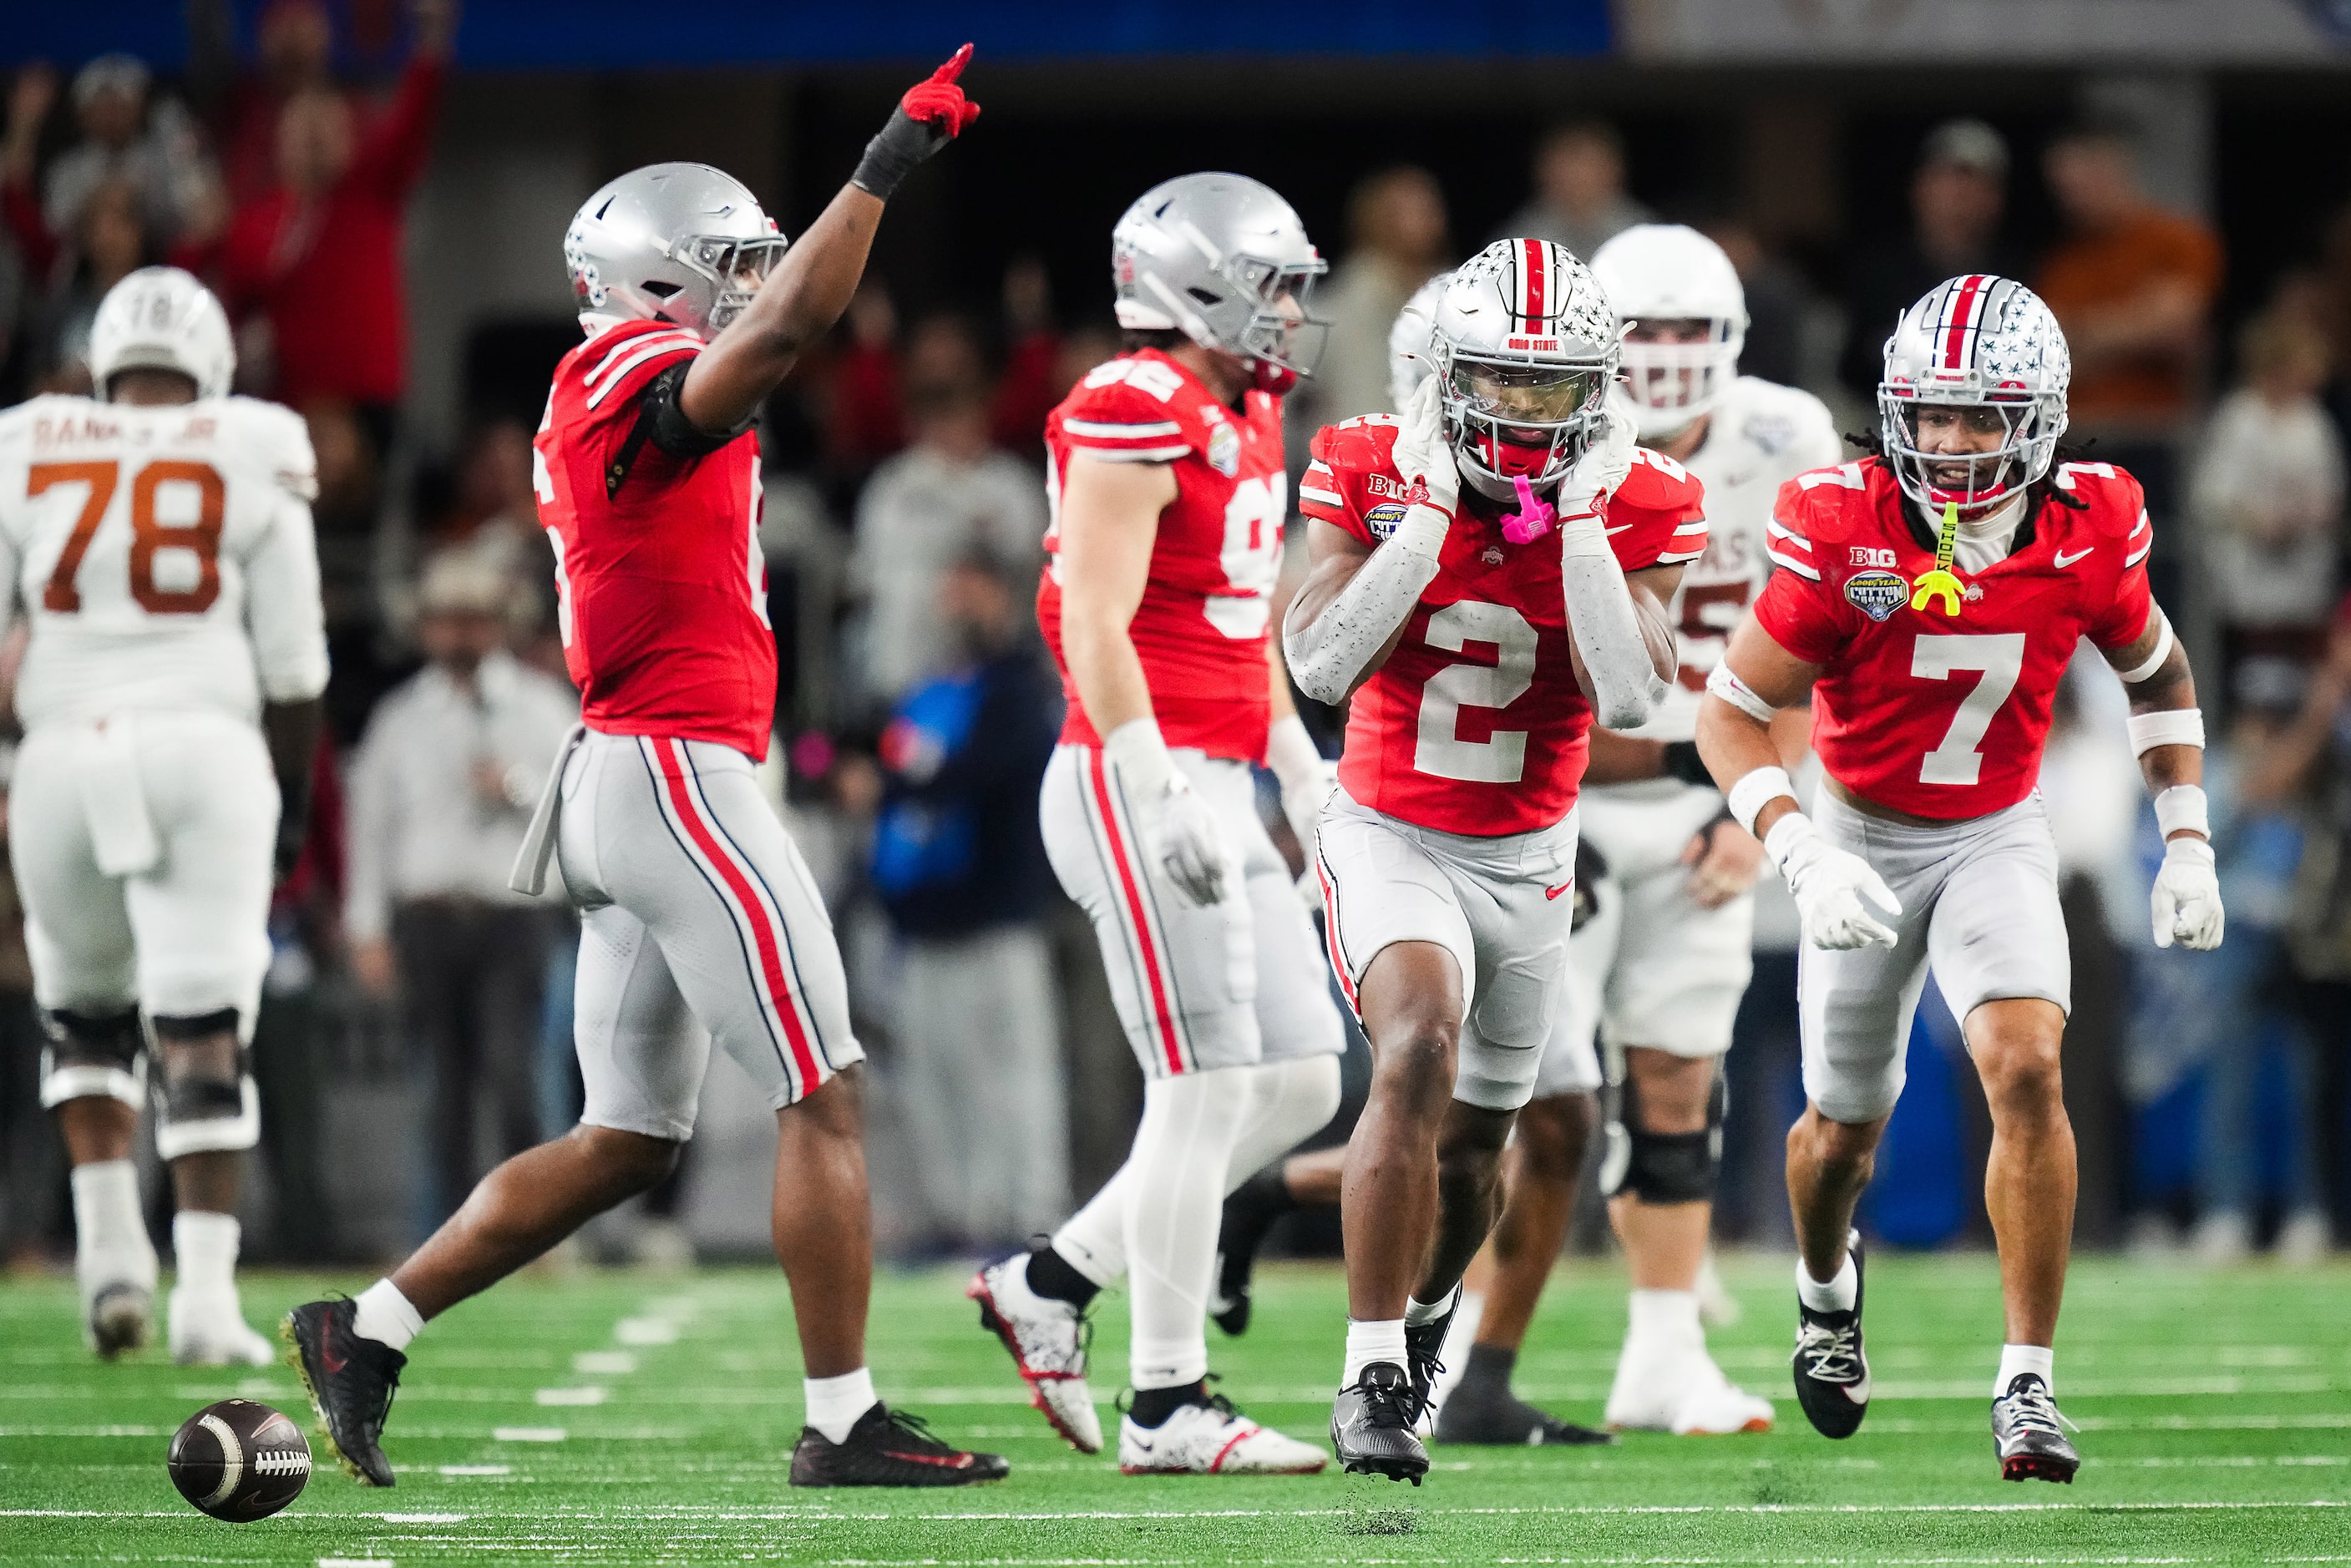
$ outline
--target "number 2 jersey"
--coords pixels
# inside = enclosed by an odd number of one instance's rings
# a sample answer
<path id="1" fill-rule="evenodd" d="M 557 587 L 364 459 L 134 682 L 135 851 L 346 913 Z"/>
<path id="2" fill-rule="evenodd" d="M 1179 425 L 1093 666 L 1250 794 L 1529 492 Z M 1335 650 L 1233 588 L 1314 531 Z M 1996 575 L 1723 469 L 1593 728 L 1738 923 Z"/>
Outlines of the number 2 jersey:
<path id="1" fill-rule="evenodd" d="M 238 396 L 167 406 L 137 406 L 53 394 L 0 414 L 0 566 L 31 620 L 31 636 L 16 689 L 17 711 L 27 731 L 52 721 L 92 720 L 120 712 L 210 711 L 255 722 L 263 703 L 307 701 L 323 691 L 329 673 L 310 500 L 316 493 L 315 462 L 305 425 L 290 410 Z"/>
<path id="2" fill-rule="evenodd" d="M 582 696 L 582 722 L 596 732 L 722 743 L 758 761 L 767 756 L 776 702 L 777 653 L 767 607 L 765 562 L 757 538 L 762 495 L 758 437 L 748 430 L 695 456 L 666 452 L 652 439 L 648 395 L 664 377 L 682 372 L 705 345 L 699 335 L 664 322 L 630 320 L 602 329 L 571 350 L 558 365 L 544 421 L 535 439 L 535 479 L 540 513 L 555 552 L 559 625 L 569 672 Z"/>
<path id="3" fill-rule="evenodd" d="M 1801 475 L 1782 489 L 1771 538 L 1777 571 L 1754 607 L 1761 627 L 1789 654 L 1823 668 L 1813 691 L 1813 743 L 1830 776 L 1866 801 L 1917 816 L 1950 821 L 1997 812 L 2022 801 L 2035 787 L 2059 680 L 2085 636 L 2104 651 L 2128 646 L 2146 630 L 2153 607 L 2145 564 L 2154 538 L 2138 482 L 2106 462 L 2062 464 L 2051 496 L 2020 527 L 2008 556 L 1981 572 L 1956 572 L 1964 588 L 1954 617 L 1942 598 L 1914 608 L 1911 597 L 1936 559 L 1911 504 L 1883 461 L 1874 458 Z"/>
<path id="4" fill-rule="evenodd" d="M 1338 779 L 1356 803 L 1416 826 L 1458 834 L 1491 836 L 1537 831 L 1562 821 L 1574 803 L 1588 753 L 1592 710 L 1576 680 L 1564 607 L 1560 535 L 1554 528 L 1523 546 L 1505 541 L 1500 518 L 1516 507 L 1491 503 L 1466 486 L 1434 578 L 1414 608 L 1391 655 L 1353 697 Z M 1319 431 L 1300 492 L 1301 512 L 1377 548 L 1408 509 L 1391 453 L 1399 430 L 1393 415 L 1357 419 Z M 1708 545 L 1702 486 L 1672 460 L 1640 448 L 1625 478 L 1603 504 L 1611 546 L 1626 572 L 1697 560 Z"/>
<path id="5" fill-rule="evenodd" d="M 1269 622 L 1281 555 L 1287 487 L 1279 400 L 1263 391 L 1247 391 L 1238 410 L 1225 406 L 1184 366 L 1158 349 L 1145 349 L 1104 362 L 1086 376 L 1047 420 L 1048 556 L 1037 602 L 1040 625 L 1062 676 L 1068 705 L 1061 742 L 1090 746 L 1101 743 L 1068 670 L 1062 647 L 1060 518 L 1062 491 L 1075 459 L 1169 464 L 1178 493 L 1160 515 L 1144 595 L 1128 628 L 1163 735 L 1171 747 L 1197 747 L 1211 756 L 1257 763 L 1264 753 L 1270 718 Z"/>

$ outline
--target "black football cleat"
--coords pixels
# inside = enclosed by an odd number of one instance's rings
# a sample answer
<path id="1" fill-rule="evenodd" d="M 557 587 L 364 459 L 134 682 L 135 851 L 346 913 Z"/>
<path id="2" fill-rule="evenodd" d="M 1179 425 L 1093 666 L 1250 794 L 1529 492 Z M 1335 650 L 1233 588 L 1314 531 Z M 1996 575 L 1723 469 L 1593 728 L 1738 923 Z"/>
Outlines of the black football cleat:
<path id="1" fill-rule="evenodd" d="M 1614 1434 L 1560 1420 L 1519 1398 L 1505 1386 L 1496 1388 L 1471 1387 L 1467 1377 L 1450 1394 L 1438 1412 L 1434 1436 L 1438 1444 L 1484 1446 L 1604 1446 L 1617 1442 Z"/>
<path id="2" fill-rule="evenodd" d="M 356 1334 L 353 1325 L 357 1305 L 348 1297 L 298 1305 L 281 1321 L 279 1338 L 289 1347 L 287 1359 L 300 1376 L 327 1439 L 347 1472 L 364 1484 L 389 1488 L 395 1484 L 394 1471 L 380 1448 L 380 1439 L 407 1356 L 380 1342 Z"/>
<path id="3" fill-rule="evenodd" d="M 142 1347 L 152 1334 L 152 1292 L 132 1283 L 114 1283 L 100 1288 L 89 1303 L 86 1317 L 86 1338 L 100 1358 L 110 1361 L 128 1352 Z"/>
<path id="4" fill-rule="evenodd" d="M 2021 1373 L 2011 1379 L 2006 1391 L 1991 1402 L 1991 1423 L 2003 1480 L 2013 1481 L 2037 1480 L 2071 1485 L 2082 1460 L 2064 1431 L 2064 1419 L 2057 1410 L 2045 1383 L 2037 1374 Z"/>
<path id="5" fill-rule="evenodd" d="M 861 1417 L 842 1441 L 836 1445 L 813 1427 L 804 1427 L 792 1454 L 789 1482 L 795 1487 L 955 1487 L 999 1480 L 1008 1475 L 1008 1462 L 1000 1455 L 956 1450 L 934 1437 L 921 1417 L 892 1409 L 878 1401 Z"/>
<path id="6" fill-rule="evenodd" d="M 1338 1394 L 1331 1418 L 1331 1437 L 1344 1472 L 1379 1475 L 1420 1485 L 1431 1461 L 1415 1429 L 1423 1406 L 1405 1368 L 1382 1361 L 1364 1366 L 1356 1382 Z"/>
<path id="7" fill-rule="evenodd" d="M 1792 1364 L 1793 1380 L 1799 1402 L 1816 1431 L 1834 1440 L 1851 1437 L 1863 1424 L 1871 1393 L 1871 1376 L 1865 1355 L 1862 1326 L 1864 1259 L 1861 1240 L 1856 1232 L 1849 1234 L 1848 1246 L 1856 1273 L 1855 1299 L 1850 1312 L 1817 1312 L 1799 1302 L 1800 1322 Z"/>
<path id="8" fill-rule="evenodd" d="M 1297 1205 L 1287 1187 L 1280 1161 L 1257 1174 L 1225 1199 L 1221 1217 L 1214 1290 L 1208 1314 L 1226 1335 L 1238 1337 L 1246 1333 L 1251 1317 L 1253 1266 L 1257 1253 L 1274 1223 Z"/>

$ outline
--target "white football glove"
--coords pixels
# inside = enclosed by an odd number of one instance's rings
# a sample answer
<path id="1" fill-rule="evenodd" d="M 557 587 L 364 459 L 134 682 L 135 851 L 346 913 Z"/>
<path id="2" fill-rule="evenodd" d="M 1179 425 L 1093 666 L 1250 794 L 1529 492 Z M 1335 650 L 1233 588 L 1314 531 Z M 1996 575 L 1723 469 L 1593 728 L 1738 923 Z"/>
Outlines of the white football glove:
<path id="1" fill-rule="evenodd" d="M 1851 950 L 1871 945 L 1894 946 L 1899 939 L 1896 930 L 1871 913 L 1864 896 L 1892 916 L 1900 916 L 1903 909 L 1879 875 L 1860 857 L 1830 845 L 1802 813 L 1791 811 L 1775 822 L 1766 838 L 1766 847 L 1780 867 L 1799 909 L 1806 942 L 1829 951 Z"/>
<path id="2" fill-rule="evenodd" d="M 1392 450 L 1392 459 L 1396 473 L 1406 482 L 1417 480 L 1427 491 L 1427 504 L 1443 512 L 1449 521 L 1458 503 L 1459 474 L 1444 427 L 1439 378 L 1432 376 L 1423 381 L 1399 416 L 1399 432 Z"/>
<path id="3" fill-rule="evenodd" d="M 1594 512 L 1599 499 L 1613 493 L 1629 473 L 1637 444 L 1637 428 L 1633 419 L 1611 406 L 1603 410 L 1601 429 L 1562 483 L 1554 504 L 1562 522 Z"/>
<path id="4" fill-rule="evenodd" d="M 1183 898 L 1203 908 L 1222 901 L 1232 856 L 1214 810 L 1175 765 L 1154 720 L 1139 719 L 1122 726 L 1103 740 L 1104 757 L 1117 774 L 1148 858 L 1159 864 Z"/>
<path id="5" fill-rule="evenodd" d="M 2151 892 L 2154 940 L 2158 947 L 2168 949 L 2178 943 L 2194 950 L 2211 950 L 2221 944 L 2225 921 L 2212 846 L 2204 838 L 2186 835 L 2169 839 Z"/>

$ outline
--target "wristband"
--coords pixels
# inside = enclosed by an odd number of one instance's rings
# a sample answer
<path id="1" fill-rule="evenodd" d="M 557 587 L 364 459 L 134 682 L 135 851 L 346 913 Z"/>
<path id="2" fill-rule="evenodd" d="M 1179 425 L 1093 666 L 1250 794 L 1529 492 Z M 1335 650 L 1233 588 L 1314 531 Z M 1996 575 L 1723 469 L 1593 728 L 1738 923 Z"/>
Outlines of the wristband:
<path id="1" fill-rule="evenodd" d="M 1750 834 L 1755 833 L 1755 821 L 1762 806 L 1773 799 L 1783 795 L 1796 799 L 1793 781 L 1783 767 L 1767 766 L 1752 770 L 1737 780 L 1728 793 L 1726 804 L 1733 817 Z"/>
<path id="2" fill-rule="evenodd" d="M 2179 784 L 2168 787 L 2154 797 L 2154 809 L 2161 836 L 2168 841 L 2173 834 L 2184 831 L 2192 832 L 2209 840 L 2210 836 L 2207 795 L 2198 785 Z"/>
<path id="3" fill-rule="evenodd" d="M 2153 613 L 2161 618 L 2160 635 L 2153 651 L 2147 659 L 2130 670 L 2118 672 L 2120 680 L 2126 685 L 2140 683 L 2149 679 L 2158 671 L 2174 647 L 2175 639 L 2170 624 L 2158 607 Z"/>
<path id="4" fill-rule="evenodd" d="M 1105 761 L 1129 784 L 1149 799 L 1187 784 L 1176 768 L 1155 719 L 1144 718 L 1129 721 L 1104 737 L 1102 747 Z"/>
<path id="5" fill-rule="evenodd" d="M 1301 786 L 1310 788 L 1322 769 L 1323 759 L 1301 720 L 1294 713 L 1276 722 L 1270 730 L 1264 757 L 1265 764 L 1280 782 L 1285 796 Z"/>
<path id="6" fill-rule="evenodd" d="M 1761 723 L 1768 726 L 1772 722 L 1776 710 L 1750 688 L 1725 663 L 1717 665 L 1708 677 L 1706 690 Z"/>
<path id="7" fill-rule="evenodd" d="M 1660 771 L 1662 776 L 1695 785 L 1713 787 L 1714 781 L 1693 741 L 1675 741 L 1664 744 Z"/>
<path id="8" fill-rule="evenodd" d="M 2199 709 L 2160 711 L 2131 714 L 2126 721 L 2127 732 L 2136 755 L 2141 756 L 2153 748 L 2165 745 L 2183 745 L 2202 749 L 2205 744 L 2205 732 Z"/>
<path id="9" fill-rule="evenodd" d="M 914 120 L 903 107 L 895 109 L 885 127 L 870 140 L 850 182 L 886 202 L 904 178 L 949 139 L 925 123 Z"/>

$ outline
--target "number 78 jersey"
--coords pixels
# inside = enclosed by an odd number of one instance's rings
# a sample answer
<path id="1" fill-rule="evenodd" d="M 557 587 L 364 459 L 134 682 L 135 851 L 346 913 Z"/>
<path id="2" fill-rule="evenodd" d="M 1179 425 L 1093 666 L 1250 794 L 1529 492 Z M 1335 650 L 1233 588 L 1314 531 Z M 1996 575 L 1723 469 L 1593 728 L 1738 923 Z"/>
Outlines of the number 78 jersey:
<path id="1" fill-rule="evenodd" d="M 2054 493 L 2021 527 L 2011 554 L 1980 573 L 1956 569 L 1964 589 L 1954 616 L 1947 598 L 1912 607 L 1919 576 L 1934 568 L 1934 555 L 1913 533 L 1907 499 L 1880 459 L 1805 472 L 1782 487 L 1768 537 L 1777 570 L 1752 611 L 1763 630 L 1789 654 L 1823 668 L 1813 692 L 1813 743 L 1829 775 L 1864 799 L 1913 815 L 1949 821 L 1995 813 L 2025 799 L 2036 784 L 2057 686 L 2082 637 L 2106 651 L 2128 646 L 2146 630 L 2154 607 L 2145 565 L 2154 539 L 2138 483 L 2109 463 L 2066 463 L 2056 473 Z"/>
<path id="2" fill-rule="evenodd" d="M 329 673 L 309 499 L 316 492 L 313 453 L 303 421 L 286 408 L 238 397 L 159 407 L 110 404 L 82 397 L 43 396 L 0 415 L 0 573 L 31 618 L 32 631 L 16 695 L 25 726 L 138 711 L 204 710 L 256 721 L 261 703 L 305 701 L 322 691 Z"/>

